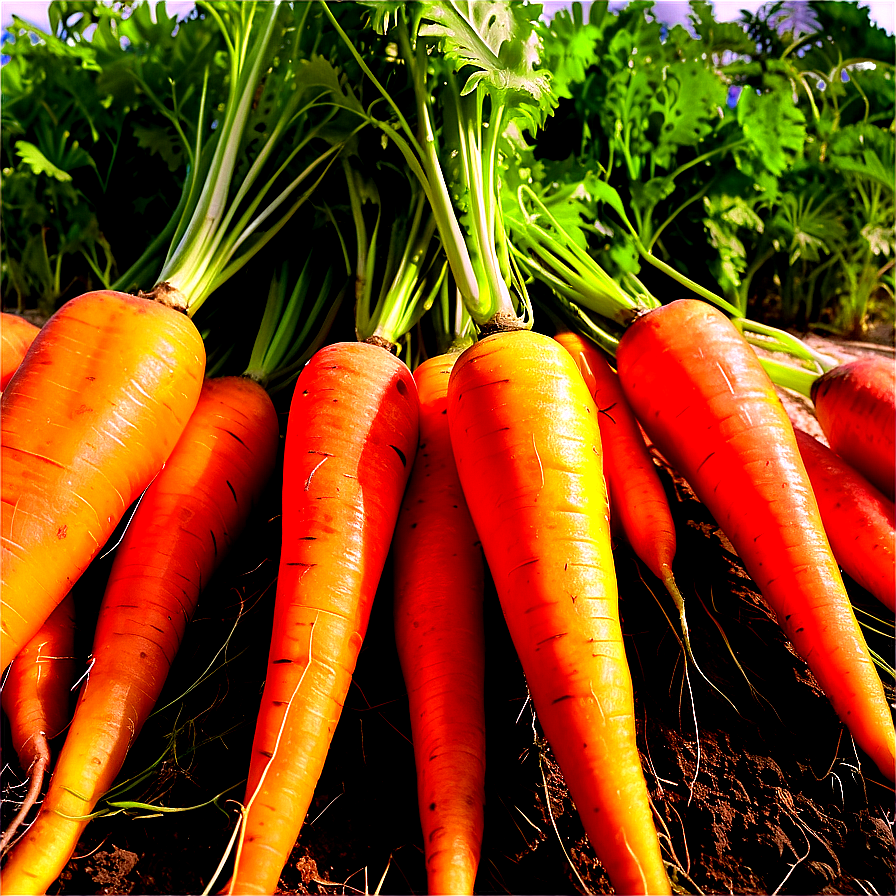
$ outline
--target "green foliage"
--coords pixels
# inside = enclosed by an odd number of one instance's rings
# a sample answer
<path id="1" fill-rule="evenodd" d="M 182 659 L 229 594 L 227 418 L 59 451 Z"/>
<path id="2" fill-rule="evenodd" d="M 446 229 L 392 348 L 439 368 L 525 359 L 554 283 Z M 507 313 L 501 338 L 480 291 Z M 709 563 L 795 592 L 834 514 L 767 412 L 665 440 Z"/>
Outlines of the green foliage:
<path id="1" fill-rule="evenodd" d="M 561 106 L 536 145 L 535 154 L 544 161 L 545 187 L 563 177 L 571 145 L 576 169 L 604 182 L 613 201 L 601 209 L 599 192 L 590 187 L 592 217 L 603 225 L 590 239 L 591 252 L 614 271 L 613 259 L 629 257 L 636 246 L 641 265 L 666 263 L 699 288 L 718 289 L 741 314 L 777 315 L 778 323 L 827 325 L 843 332 L 860 333 L 868 316 L 884 308 L 892 319 L 894 88 L 894 39 L 870 22 L 868 11 L 847 3 L 770 3 L 736 23 L 716 23 L 709 3 L 691 0 L 690 27 L 667 28 L 654 19 L 652 2 L 633 2 L 616 12 L 594 3 L 585 22 L 580 5 L 559 12 L 542 28 L 547 66 L 553 73 Z M 624 225 L 621 229 L 607 220 L 608 214 Z"/>

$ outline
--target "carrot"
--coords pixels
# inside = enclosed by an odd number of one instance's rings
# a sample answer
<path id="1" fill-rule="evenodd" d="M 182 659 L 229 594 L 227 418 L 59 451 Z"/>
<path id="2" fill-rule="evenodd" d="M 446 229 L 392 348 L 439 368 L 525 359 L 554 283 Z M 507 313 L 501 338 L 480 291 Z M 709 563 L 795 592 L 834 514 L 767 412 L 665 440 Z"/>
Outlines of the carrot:
<path id="1" fill-rule="evenodd" d="M 894 479 L 896 475 L 896 367 L 893 362 L 873 355 L 833 367 L 817 379 L 811 386 L 811 395 L 819 422 L 832 449 L 882 491 L 890 500 L 894 500 Z"/>
<path id="2" fill-rule="evenodd" d="M 804 659 L 856 741 L 890 780 L 895 776 L 896 740 L 890 709 L 833 558 L 790 422 L 752 348 L 723 314 L 700 300 L 680 300 L 645 314 L 627 329 L 620 342 L 617 355 L 619 376 L 629 402 L 650 437 L 684 477 L 717 520 L 777 617 L 792 645 Z"/>
<path id="3" fill-rule="evenodd" d="M 151 481 L 171 451 L 198 399 L 206 357 L 201 337 L 187 316 L 159 303 L 116 292 L 98 290 L 67 302 L 41 329 L 23 363 L 2 396 L 2 618 L 0 622 L 0 666 L 5 667 L 38 630 L 109 537 L 127 509 Z"/>
<path id="4" fill-rule="evenodd" d="M 835 557 L 844 570 L 859 584 L 892 610 L 896 610 L 896 523 L 894 519 L 894 503 L 826 446 L 809 434 L 795 429 L 796 440 L 819 506 L 821 517 Z"/>
<path id="5" fill-rule="evenodd" d="M 128 751 L 159 696 L 200 593 L 242 527 L 259 492 L 272 469 L 278 445 L 278 424 L 275 410 L 263 387 L 241 376 L 206 380 L 198 405 L 167 464 L 143 496 L 117 551 L 99 613 L 92 652 L 94 661 L 80 695 L 71 726 L 38 818 L 12 851 L 2 873 L 5 893 L 43 893 L 65 866 L 99 799 L 107 792 L 121 768 Z"/>
<path id="6" fill-rule="evenodd" d="M 418 797 L 429 893 L 472 893 L 480 856 L 484 819 L 485 748 L 483 590 L 484 572 L 480 544 L 462 492 L 453 457 L 446 414 L 448 381 L 457 353 L 432 357 L 413 371 L 420 398 L 420 443 L 394 538 L 395 620 L 396 643 L 408 693 L 418 785 Z"/>
<path id="7" fill-rule="evenodd" d="M 3 312 L 0 316 L 0 391 L 5 390 L 8 383 L 18 367 L 31 344 L 39 331 L 38 327 L 20 315 Z"/>
<path id="8" fill-rule="evenodd" d="M 227 889 L 229 893 L 274 893 L 282 869 L 300 831 L 336 727 L 367 626 L 373 597 L 387 556 L 403 492 L 415 454 L 418 431 L 418 402 L 414 380 L 406 366 L 389 352 L 369 343 L 336 343 L 318 351 L 299 375 L 290 409 L 285 448 L 283 491 L 283 540 L 268 666 L 249 765 L 245 812 L 233 876 Z"/>
<path id="9" fill-rule="evenodd" d="M 611 508 L 611 518 L 615 517 L 635 553 L 665 586 L 679 611 L 684 642 L 689 657 L 691 653 L 683 599 L 676 584 L 672 568 L 677 546 L 676 534 L 669 503 L 638 423 L 628 404 L 616 374 L 592 342 L 574 332 L 560 332 L 553 337 L 573 356 L 598 409 L 598 419 L 603 449 L 603 466 Z"/>
<path id="10" fill-rule="evenodd" d="M 42 791 L 43 779 L 51 760 L 50 741 L 64 730 L 70 719 L 69 701 L 76 665 L 74 654 L 75 616 L 74 598 L 69 594 L 57 607 L 38 632 L 23 649 L 11 665 L 4 681 L 0 702 L 10 722 L 11 730 L 10 742 L 18 757 L 20 765 L 29 775 L 29 787 L 22 805 L 0 839 L 0 853 L 5 850 Z"/>
<path id="11" fill-rule="evenodd" d="M 488 336 L 463 353 L 456 363 L 449 382 L 448 404 L 451 439 L 461 483 L 491 571 L 511 636 L 525 672 L 536 714 L 552 747 L 592 845 L 618 893 L 669 893 L 670 887 L 661 857 L 636 741 L 632 687 L 618 616 L 616 580 L 609 535 L 608 504 L 601 466 L 601 444 L 596 407 L 569 353 L 549 337 L 522 330 Z"/>

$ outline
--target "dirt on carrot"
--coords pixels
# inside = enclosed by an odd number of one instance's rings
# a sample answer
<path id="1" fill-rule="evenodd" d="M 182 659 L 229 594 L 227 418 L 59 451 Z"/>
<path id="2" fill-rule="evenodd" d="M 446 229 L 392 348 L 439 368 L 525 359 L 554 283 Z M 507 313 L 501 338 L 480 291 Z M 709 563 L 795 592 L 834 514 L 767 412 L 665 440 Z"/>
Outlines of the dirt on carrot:
<path id="1" fill-rule="evenodd" d="M 796 657 L 715 522 L 678 477 L 661 467 L 679 538 L 675 572 L 688 603 L 692 643 L 705 673 L 735 703 L 736 709 L 692 674 L 688 687 L 674 625 L 674 608 L 660 585 L 625 547 L 616 550 L 622 624 L 632 671 L 641 758 L 670 874 L 684 892 L 894 893 L 893 791 L 865 756 L 858 753 L 803 662 Z M 93 821 L 51 894 L 124 893 L 201 893 L 224 852 L 238 816 L 226 799 L 241 796 L 243 771 L 233 759 L 249 750 L 267 654 L 263 632 L 270 627 L 280 534 L 278 477 L 276 473 L 254 520 L 200 603 L 164 693 L 175 698 L 211 664 L 213 672 L 182 702 L 157 713 L 147 724 L 128 762 L 133 775 L 160 757 L 173 731 L 178 745 L 129 797 L 167 807 L 193 806 L 232 785 L 215 806 L 164 816 L 134 809 Z M 387 564 L 347 702 L 302 835 L 281 876 L 281 893 L 375 893 L 392 893 L 425 893 L 426 877 L 418 816 L 407 701 L 392 634 L 391 563 Z M 476 891 L 482 893 L 610 893 L 609 880 L 595 859 L 553 759 L 533 721 L 523 678 L 490 583 L 485 598 L 488 663 L 486 671 L 487 756 L 486 829 Z M 846 583 L 864 622 L 873 613 L 892 631 L 894 617 L 850 581 Z M 811 432 L 811 409 L 787 395 L 788 407 Z M 869 350 L 818 339 L 840 357 Z M 91 601 L 92 577 L 78 590 L 86 614 Z M 871 637 L 872 644 L 891 658 L 894 642 Z M 743 668 L 743 675 L 728 654 L 719 625 Z M 4 800 L 15 798 L 4 776 Z M 885 689 L 891 704 L 896 696 L 890 680 Z M 229 635 L 226 655 L 214 657 Z M 14 806 L 3 802 L 4 823 Z"/>

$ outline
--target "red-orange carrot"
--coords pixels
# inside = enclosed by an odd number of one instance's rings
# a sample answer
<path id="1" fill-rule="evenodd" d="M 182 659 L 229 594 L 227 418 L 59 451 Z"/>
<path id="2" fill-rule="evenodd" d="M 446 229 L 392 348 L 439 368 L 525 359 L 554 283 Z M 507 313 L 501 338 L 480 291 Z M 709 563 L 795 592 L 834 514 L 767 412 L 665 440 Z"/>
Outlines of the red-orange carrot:
<path id="1" fill-rule="evenodd" d="M 521 661 L 538 718 L 551 745 L 593 847 L 619 893 L 668 893 L 671 889 L 664 869 L 636 741 L 632 686 L 619 622 L 615 573 L 609 534 L 608 505 L 601 466 L 601 446 L 597 409 L 569 353 L 551 338 L 524 330 L 489 336 L 465 351 L 456 363 L 449 384 L 449 427 L 459 476 L 502 606 L 509 631 Z"/>
<path id="2" fill-rule="evenodd" d="M 5 390 L 6 386 L 20 364 L 31 344 L 39 331 L 38 327 L 20 315 L 4 312 L 0 317 L 0 391 Z"/>
<path id="3" fill-rule="evenodd" d="M 472 894 L 480 856 L 484 819 L 485 781 L 485 750 L 483 588 L 484 573 L 481 547 L 460 486 L 451 446 L 446 415 L 449 374 L 458 354 L 445 354 L 427 360 L 413 372 L 420 398 L 420 440 L 414 467 L 396 527 L 394 540 L 395 622 L 396 643 L 408 694 L 417 776 L 418 797 L 429 893 Z"/>
<path id="4" fill-rule="evenodd" d="M 65 866 L 98 800 L 106 793 L 120 770 L 129 749 L 158 698 L 201 591 L 241 529 L 260 490 L 273 467 L 279 440 L 276 412 L 264 388 L 244 377 L 206 380 L 198 405 L 168 462 L 144 495 L 117 550 L 100 610 L 92 651 L 94 660 L 38 818 L 10 854 L 3 872 L 4 893 L 43 893 Z"/>
<path id="5" fill-rule="evenodd" d="M 42 790 L 44 776 L 49 767 L 51 758 L 50 741 L 63 731 L 70 719 L 70 694 L 74 681 L 76 665 L 74 654 L 75 616 L 74 598 L 70 593 L 56 608 L 37 633 L 22 650 L 10 666 L 4 682 L 0 702 L 10 722 L 10 740 L 22 768 L 29 774 L 29 786 L 22 805 L 0 839 L 0 854 L 4 851 L 36 802 Z"/>
<path id="6" fill-rule="evenodd" d="M 698 300 L 680 300 L 645 314 L 625 331 L 617 353 L 619 377 L 632 407 L 649 436 L 684 477 L 713 514 L 771 607 L 796 651 L 805 659 L 820 685 L 857 742 L 891 781 L 896 761 L 896 736 L 890 709 L 831 551 L 788 417 L 753 350 L 723 313 Z"/>
<path id="7" fill-rule="evenodd" d="M 283 540 L 268 666 L 249 767 L 245 814 L 229 893 L 274 893 L 282 869 L 299 834 L 336 727 L 367 626 L 373 597 L 387 556 L 403 492 L 415 456 L 418 434 L 418 398 L 414 380 L 406 366 L 385 349 L 369 343 L 339 343 L 319 350 L 299 375 L 289 414 L 283 484 Z"/>
<path id="8" fill-rule="evenodd" d="M 835 557 L 842 568 L 859 584 L 892 610 L 896 610 L 896 521 L 894 517 L 894 503 L 836 454 L 811 435 L 795 429 L 797 443 L 818 503 L 821 517 Z"/>
<path id="9" fill-rule="evenodd" d="M 819 422 L 832 449 L 882 491 L 890 500 L 894 500 L 894 480 L 896 476 L 896 367 L 893 360 L 869 356 L 831 368 L 811 385 L 811 395 Z"/>
<path id="10" fill-rule="evenodd" d="M 65 304 L 38 333 L 22 364 L 2 396 L 2 578 L 0 628 L 0 667 L 5 667 L 46 620 L 168 457 L 199 397 L 206 355 L 198 330 L 186 315 L 156 302 L 116 292 L 102 291 L 85 294 Z"/>
<path id="11" fill-rule="evenodd" d="M 676 535 L 669 502 L 637 421 L 628 404 L 616 374 L 594 344 L 579 334 L 562 331 L 554 337 L 573 356 L 598 409 L 598 419 L 603 450 L 603 468 L 610 500 L 611 518 L 617 518 L 622 532 L 636 554 L 669 591 L 679 611 L 683 635 L 688 655 L 690 648 L 683 599 L 676 584 L 672 568 L 677 547 Z"/>

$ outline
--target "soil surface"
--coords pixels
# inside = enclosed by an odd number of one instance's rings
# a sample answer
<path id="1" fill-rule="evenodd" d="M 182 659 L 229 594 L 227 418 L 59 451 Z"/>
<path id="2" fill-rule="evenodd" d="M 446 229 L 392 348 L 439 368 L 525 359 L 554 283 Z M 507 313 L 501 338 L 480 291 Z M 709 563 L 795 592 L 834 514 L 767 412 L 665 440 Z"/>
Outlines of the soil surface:
<path id="1" fill-rule="evenodd" d="M 702 674 L 683 664 L 673 604 L 624 543 L 615 547 L 621 614 L 635 690 L 639 745 L 664 854 L 677 893 L 894 894 L 894 790 L 847 734 L 801 659 L 795 655 L 722 532 L 685 483 L 657 457 L 676 521 L 679 542 L 675 572 L 688 606 L 691 640 Z M 233 834 L 264 673 L 278 562 L 280 479 L 277 475 L 236 550 L 206 591 L 170 676 L 165 697 L 137 740 L 121 780 L 132 784 L 109 800 L 120 805 L 90 824 L 51 894 L 195 894 L 217 890 L 228 876 L 226 860 L 216 883 L 211 884 Z M 280 879 L 281 893 L 426 893 L 407 700 L 392 637 L 391 572 L 387 565 L 350 693 L 307 822 Z M 585 835 L 527 697 L 526 685 L 491 585 L 486 595 L 488 739 L 486 827 L 477 893 L 559 894 L 614 892 Z M 850 580 L 848 585 L 860 618 L 886 634 L 868 634 L 871 646 L 893 661 L 893 616 Z M 95 565 L 77 586 L 83 656 L 90 652 L 90 618 L 100 598 L 109 559 Z M 4 825 L 14 809 L 24 775 L 8 750 L 3 775 Z M 893 348 L 805 338 L 843 360 L 871 350 L 893 358 Z M 807 401 L 784 395 L 792 419 L 813 434 L 821 434 Z M 891 704 L 895 690 L 885 677 Z"/>

